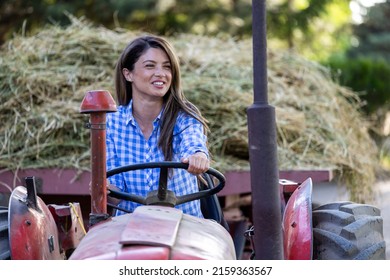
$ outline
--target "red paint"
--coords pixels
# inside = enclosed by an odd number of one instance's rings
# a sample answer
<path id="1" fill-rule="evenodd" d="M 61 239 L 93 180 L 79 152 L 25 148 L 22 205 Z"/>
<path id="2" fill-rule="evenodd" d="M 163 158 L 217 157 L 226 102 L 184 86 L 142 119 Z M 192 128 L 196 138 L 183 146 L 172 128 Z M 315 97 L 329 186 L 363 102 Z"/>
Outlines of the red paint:
<path id="1" fill-rule="evenodd" d="M 224 173 L 226 179 L 226 183 L 224 189 L 217 195 L 222 196 L 238 194 L 251 193 L 251 188 L 250 171 L 229 171 Z M 301 183 L 308 178 L 312 178 L 313 182 L 330 182 L 333 178 L 333 174 L 332 170 L 323 169 L 325 170 L 283 170 L 279 171 L 279 178 L 294 181 L 298 183 Z"/>
<path id="2" fill-rule="evenodd" d="M 165 246 L 149 246 L 141 245 L 125 246 L 121 245 L 122 235 L 127 232 L 126 228 L 131 221 L 132 214 L 128 214 L 109 219 L 93 226 L 89 231 L 73 254 L 71 255 L 70 260 L 93 259 L 110 260 L 114 260 L 118 259 L 123 260 L 148 260 L 146 259 L 162 260 L 169 259 L 170 255 L 170 249 Z M 138 230 L 143 230 L 144 234 L 157 231 L 151 229 L 152 224 L 143 224 L 145 225 Z"/>
<path id="3" fill-rule="evenodd" d="M 133 246 L 129 247 L 125 247 L 120 251 L 118 253 L 116 259 L 121 260 L 169 260 L 170 258 L 171 252 L 170 248 L 166 247 L 143 246 Z"/>
<path id="4" fill-rule="evenodd" d="M 234 245 L 228 232 L 220 225 L 212 221 L 183 214 L 180 210 L 161 206 L 139 206 L 133 213 L 110 218 L 91 227 L 87 234 L 81 241 L 79 245 L 70 257 L 70 260 L 95 259 L 105 259 L 109 260 L 120 259 L 156 260 L 175 259 L 235 259 Z"/>
<path id="5" fill-rule="evenodd" d="M 88 91 L 85 95 L 80 108 L 80 113 L 90 113 L 91 143 L 91 215 L 107 215 L 107 209 L 106 158 L 106 112 L 116 112 L 116 105 L 114 100 L 109 92 L 104 90 L 99 90 L 95 91 Z"/>
<path id="6" fill-rule="evenodd" d="M 85 228 L 81 211 L 79 203 L 72 203 L 72 205 L 53 205 L 55 204 L 48 205 L 48 209 L 49 209 L 52 215 L 57 226 L 58 231 L 60 248 L 65 252 L 72 252 L 78 245 L 84 236 L 86 228 Z"/>
<path id="7" fill-rule="evenodd" d="M 59 240 L 55 222 L 49 210 L 42 200 L 37 196 L 37 207 L 35 208 L 30 207 L 26 201 L 27 191 L 24 187 L 17 187 L 11 194 L 9 206 L 9 215 L 10 219 L 9 223 L 10 237 L 10 242 L 11 260 L 30 260 L 63 259 L 59 249 Z M 49 246 L 49 240 L 52 244 L 52 247 Z"/>
<path id="8" fill-rule="evenodd" d="M 69 168 L 62 169 L 56 168 L 45 168 L 41 169 L 26 169 L 20 170 L 16 173 L 9 171 L 5 171 L 0 174 L 0 181 L 12 188 L 13 188 L 24 183 L 24 178 L 28 176 L 42 177 L 43 183 L 42 187 L 37 187 L 38 193 L 50 195 L 90 195 L 89 188 L 91 180 L 91 172 L 86 171 L 80 172 L 80 170 Z M 226 180 L 226 184 L 223 190 L 217 195 L 222 197 L 227 195 L 251 193 L 250 178 L 248 171 L 228 171 L 224 173 Z M 332 171 L 328 170 L 298 170 L 294 171 L 280 171 L 279 178 L 291 180 L 297 182 L 303 182 L 302 178 L 312 178 L 313 183 L 320 182 L 327 182 L 333 179 Z"/>
<path id="9" fill-rule="evenodd" d="M 91 214 L 107 214 L 107 199 L 106 158 L 106 134 L 105 129 L 94 128 L 95 125 L 104 124 L 105 126 L 106 120 L 106 113 L 95 113 L 90 114 L 91 126 Z"/>
<path id="10" fill-rule="evenodd" d="M 311 205 L 312 187 L 312 180 L 309 178 L 299 186 L 289 199 L 286 206 L 283 219 L 284 253 L 284 258 L 290 260 L 308 260 L 312 259 L 312 209 Z"/>
<path id="11" fill-rule="evenodd" d="M 88 91 L 85 95 L 81 104 L 80 111 L 80 113 L 84 113 L 105 112 L 113 112 L 117 111 L 115 102 L 111 95 L 109 91 L 103 90 L 91 90 L 93 91 Z"/>

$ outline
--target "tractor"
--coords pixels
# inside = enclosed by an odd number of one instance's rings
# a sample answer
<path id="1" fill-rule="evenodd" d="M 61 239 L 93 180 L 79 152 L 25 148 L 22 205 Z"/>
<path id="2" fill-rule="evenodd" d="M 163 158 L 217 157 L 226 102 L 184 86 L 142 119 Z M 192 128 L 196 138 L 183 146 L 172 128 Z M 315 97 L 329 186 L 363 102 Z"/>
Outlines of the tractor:
<path id="1" fill-rule="evenodd" d="M 199 192 L 176 197 L 175 193 L 166 188 L 169 168 L 188 168 L 187 164 L 175 162 L 155 162 L 124 166 L 105 172 L 105 118 L 107 112 L 115 111 L 115 103 L 108 91 L 97 90 L 87 92 L 81 105 L 81 113 L 90 113 L 91 145 L 92 170 L 91 181 L 91 208 L 88 233 L 85 229 L 79 203 L 75 202 L 64 205 L 45 204 L 37 194 L 36 187 L 38 180 L 34 176 L 25 178 L 25 186 L 16 187 L 11 194 L 8 208 L 0 208 L 1 259 L 67 259 L 71 260 L 92 259 L 111 259 L 132 260 L 146 259 L 163 260 L 170 259 L 181 260 L 196 259 L 235 260 L 240 253 L 229 231 L 229 226 L 225 220 L 216 194 L 224 188 L 225 178 L 223 174 L 212 168 L 205 172 Z M 303 260 L 312 259 L 385 259 L 385 243 L 383 239 L 383 223 L 379 209 L 373 206 L 346 202 L 331 203 L 312 210 L 312 181 L 310 177 L 302 183 L 279 179 L 279 212 L 282 217 L 280 231 L 283 237 L 283 258 Z M 148 168 L 160 168 L 160 176 L 158 190 L 150 192 L 147 197 L 114 191 L 107 191 L 105 186 L 106 178 L 121 173 Z M 121 199 L 125 199 L 142 204 L 132 213 L 114 217 L 109 213 L 108 208 L 114 210 L 115 206 L 107 204 L 107 195 Z M 204 219 L 184 214 L 173 206 L 200 198 Z M 245 233 L 253 248 L 251 259 L 255 259 L 257 255 L 255 237 L 259 231 L 252 225 Z"/>
<path id="2" fill-rule="evenodd" d="M 25 178 L 25 186 L 19 186 L 14 189 L 11 195 L 8 208 L 0 208 L 0 259 L 61 259 L 78 260 L 82 259 L 161 260 L 168 259 L 187 260 L 196 259 L 235 260 L 240 254 L 226 222 L 216 194 L 223 189 L 225 182 L 224 175 L 211 167 L 204 175 L 199 192 L 177 197 L 174 193 L 166 188 L 169 168 L 187 168 L 187 164 L 175 162 L 155 162 L 124 166 L 106 172 L 104 159 L 105 135 L 104 125 L 106 113 L 116 109 L 109 91 L 88 91 L 81 106 L 81 112 L 91 114 L 89 126 L 91 130 L 92 155 L 91 196 L 91 209 L 88 233 L 83 222 L 80 205 L 76 202 L 63 205 L 45 204 L 36 193 L 37 185 L 43 183 L 35 176 Z M 318 259 L 385 259 L 385 243 L 383 239 L 383 223 L 379 209 L 373 206 L 346 202 L 331 203 L 312 210 L 312 181 L 309 177 L 302 184 L 286 180 L 279 180 L 279 194 L 280 204 L 278 210 L 283 217 L 280 230 L 283 236 L 283 258 L 303 260 Z M 127 172 L 148 168 L 160 168 L 159 188 L 145 197 L 114 191 L 108 193 L 104 183 L 106 178 L 122 172 Z M 115 206 L 107 204 L 107 195 L 143 204 L 132 213 L 114 217 L 109 212 L 114 210 Z M 184 214 L 173 206 L 200 198 L 204 219 Z M 258 231 L 252 226 L 244 232 L 253 248 L 251 259 L 256 259 L 255 238 Z"/>
<path id="3" fill-rule="evenodd" d="M 217 195 L 224 187 L 226 179 L 222 173 L 212 168 L 203 174 L 198 192 L 180 196 L 167 189 L 167 180 L 170 169 L 187 168 L 186 164 L 175 162 L 153 162 L 119 167 L 113 170 L 106 171 L 105 142 L 105 114 L 116 111 L 116 104 L 107 90 L 93 90 L 86 93 L 80 107 L 80 113 L 91 115 L 87 126 L 91 131 L 91 209 L 88 228 L 84 223 L 80 203 L 72 202 L 65 205 L 47 204 L 37 195 L 38 176 L 25 177 L 25 185 L 16 187 L 11 194 L 8 207 L 0 207 L 0 259 L 23 260 L 44 260 L 48 259 L 69 260 L 101 259 L 106 260 L 190 260 L 194 259 L 215 260 L 231 260 L 240 259 L 242 246 L 237 244 L 224 217 Z M 298 182 L 279 179 L 277 169 L 274 111 L 267 101 L 266 75 L 265 14 L 264 1 L 253 1 L 253 31 L 253 38 L 254 60 L 254 103 L 248 110 L 248 122 L 252 191 L 252 225 L 243 232 L 252 249 L 250 259 L 322 260 L 345 259 L 385 259 L 385 243 L 383 235 L 383 220 L 377 207 L 345 201 L 328 204 L 313 208 L 312 198 L 313 183 L 311 178 Z M 158 189 L 143 197 L 106 189 L 106 178 L 116 174 L 155 167 L 161 170 Z M 114 217 L 115 206 L 107 204 L 107 196 L 128 200 L 142 204 L 134 212 Z M 201 201 L 204 218 L 198 218 L 183 213 L 173 206 L 197 199 Z"/>

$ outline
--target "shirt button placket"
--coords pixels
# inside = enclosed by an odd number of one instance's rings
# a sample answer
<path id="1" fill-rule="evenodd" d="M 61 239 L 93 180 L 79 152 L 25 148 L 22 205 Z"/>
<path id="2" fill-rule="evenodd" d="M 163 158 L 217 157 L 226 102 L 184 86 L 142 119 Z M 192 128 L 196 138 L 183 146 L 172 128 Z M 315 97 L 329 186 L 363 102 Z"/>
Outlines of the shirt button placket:
<path id="1" fill-rule="evenodd" d="M 153 186 L 153 179 L 152 172 L 153 174 L 153 169 L 147 169 L 146 172 L 146 176 L 147 184 L 149 188 L 149 190 L 152 190 Z M 146 158 L 146 162 L 151 162 L 152 158 L 151 150 L 150 146 L 148 142 L 146 142 L 145 147 L 146 155 L 145 160 Z"/>

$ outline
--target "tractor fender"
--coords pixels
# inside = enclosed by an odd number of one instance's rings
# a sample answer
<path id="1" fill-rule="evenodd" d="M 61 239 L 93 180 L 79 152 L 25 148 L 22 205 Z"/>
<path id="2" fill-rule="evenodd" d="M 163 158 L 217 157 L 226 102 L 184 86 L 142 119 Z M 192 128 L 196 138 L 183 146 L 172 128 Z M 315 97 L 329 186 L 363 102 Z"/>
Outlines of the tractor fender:
<path id="1" fill-rule="evenodd" d="M 35 190 L 28 190 L 22 186 L 18 186 L 13 191 L 10 198 L 9 205 L 8 219 L 9 223 L 9 236 L 11 260 L 34 260 L 57 259 L 61 259 L 57 227 L 50 211 L 45 203 L 36 194 Z"/>
<path id="2" fill-rule="evenodd" d="M 313 239 L 312 228 L 312 181 L 310 177 L 300 184 L 288 200 L 284 211 L 282 224 L 283 234 L 283 238 L 284 258 L 290 260 L 311 260 L 312 258 Z"/>
<path id="3" fill-rule="evenodd" d="M 222 226 L 218 222 L 185 214 L 179 209 L 164 206 L 152 205 L 147 206 L 143 205 L 137 207 L 133 213 L 112 217 L 91 227 L 87 234 L 81 241 L 79 245 L 70 257 L 69 260 L 95 260 L 102 259 L 109 260 L 113 259 L 126 260 L 193 260 L 197 259 L 220 260 L 236 260 L 236 255 L 233 241 L 228 231 Z"/>

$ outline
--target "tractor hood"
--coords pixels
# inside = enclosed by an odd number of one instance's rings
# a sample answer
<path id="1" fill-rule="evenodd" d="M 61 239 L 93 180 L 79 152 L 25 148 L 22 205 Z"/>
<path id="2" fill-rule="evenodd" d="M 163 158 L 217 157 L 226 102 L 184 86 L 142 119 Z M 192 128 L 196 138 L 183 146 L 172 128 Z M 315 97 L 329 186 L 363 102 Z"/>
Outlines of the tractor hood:
<path id="1" fill-rule="evenodd" d="M 139 206 L 133 213 L 111 218 L 93 226 L 70 257 L 71 260 L 88 259 L 148 260 L 191 259 L 207 259 L 220 260 L 236 259 L 234 245 L 229 233 L 219 224 L 212 220 L 203 219 L 184 214 L 178 209 L 160 206 Z"/>

